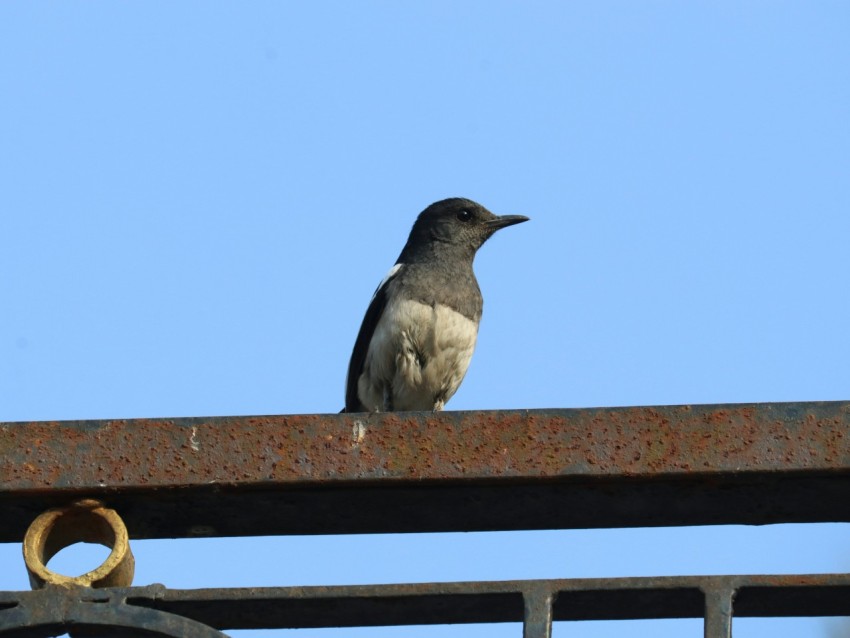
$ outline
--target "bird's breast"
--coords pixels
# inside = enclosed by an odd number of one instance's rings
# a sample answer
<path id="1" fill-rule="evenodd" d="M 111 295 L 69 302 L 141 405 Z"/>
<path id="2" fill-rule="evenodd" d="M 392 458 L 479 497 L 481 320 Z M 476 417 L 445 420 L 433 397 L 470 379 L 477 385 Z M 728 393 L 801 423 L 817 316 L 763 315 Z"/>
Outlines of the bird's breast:
<path id="1" fill-rule="evenodd" d="M 394 410 L 430 410 L 443 405 L 456 391 L 466 372 L 473 353 L 477 337 L 478 323 L 445 305 L 439 304 L 432 305 L 409 299 L 392 301 L 385 310 L 378 324 L 368 352 L 360 389 L 371 395 L 373 401 L 378 400 L 379 389 L 386 388 L 391 390 Z"/>

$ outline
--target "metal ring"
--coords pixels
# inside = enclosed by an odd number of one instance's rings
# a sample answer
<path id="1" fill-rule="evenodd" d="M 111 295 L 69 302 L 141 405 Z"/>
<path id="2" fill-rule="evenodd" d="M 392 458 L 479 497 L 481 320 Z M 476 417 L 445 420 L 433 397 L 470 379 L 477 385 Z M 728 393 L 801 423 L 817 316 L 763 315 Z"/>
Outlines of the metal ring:
<path id="1" fill-rule="evenodd" d="M 67 507 L 48 510 L 36 518 L 27 530 L 23 545 L 24 558 L 32 588 L 41 590 L 46 584 L 69 585 L 79 585 L 89 587 L 128 587 L 132 584 L 135 562 L 130 548 L 127 529 L 115 510 L 107 509 L 98 500 L 86 499 L 75 503 Z M 80 576 L 70 577 L 54 572 L 46 567 L 46 563 L 60 550 L 78 542 L 98 543 L 112 549 L 111 553 L 99 567 Z"/>

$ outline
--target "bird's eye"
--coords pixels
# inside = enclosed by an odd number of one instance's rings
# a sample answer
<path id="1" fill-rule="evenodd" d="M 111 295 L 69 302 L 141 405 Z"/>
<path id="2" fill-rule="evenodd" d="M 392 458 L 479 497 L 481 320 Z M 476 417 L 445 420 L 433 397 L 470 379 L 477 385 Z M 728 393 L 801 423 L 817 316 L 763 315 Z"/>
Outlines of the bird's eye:
<path id="1" fill-rule="evenodd" d="M 472 213 L 468 210 L 464 209 L 457 213 L 457 217 L 460 221 L 465 222 L 470 221 L 472 217 Z"/>

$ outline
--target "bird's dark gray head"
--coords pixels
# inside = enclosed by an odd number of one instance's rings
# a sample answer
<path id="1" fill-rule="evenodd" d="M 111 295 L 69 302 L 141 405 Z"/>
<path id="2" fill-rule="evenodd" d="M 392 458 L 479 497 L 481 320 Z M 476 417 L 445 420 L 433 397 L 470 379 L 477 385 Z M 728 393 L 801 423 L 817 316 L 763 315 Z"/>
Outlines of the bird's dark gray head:
<path id="1" fill-rule="evenodd" d="M 515 215 L 496 216 L 477 202 L 463 198 L 450 198 L 431 204 L 419 215 L 411 231 L 410 237 L 398 261 L 405 262 L 424 252 L 440 251 L 442 247 L 451 247 L 461 253 L 473 256 L 483 243 L 499 229 L 529 220 L 527 216 Z"/>

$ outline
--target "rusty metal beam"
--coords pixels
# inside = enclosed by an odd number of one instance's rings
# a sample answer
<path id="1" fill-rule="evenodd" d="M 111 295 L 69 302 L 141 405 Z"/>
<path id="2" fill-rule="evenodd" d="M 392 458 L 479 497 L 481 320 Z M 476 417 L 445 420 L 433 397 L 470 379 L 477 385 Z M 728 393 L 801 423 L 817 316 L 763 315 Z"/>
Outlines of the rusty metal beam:
<path id="1" fill-rule="evenodd" d="M 28 524 L 44 510 L 82 497 L 95 498 L 118 510 L 134 538 L 247 535 L 404 532 L 833 521 L 850 521 L 850 513 L 842 506 L 850 497 L 850 403 L 846 402 L 794 403 L 513 411 L 267 416 L 11 423 L 0 423 L 0 542 L 20 541 Z"/>

